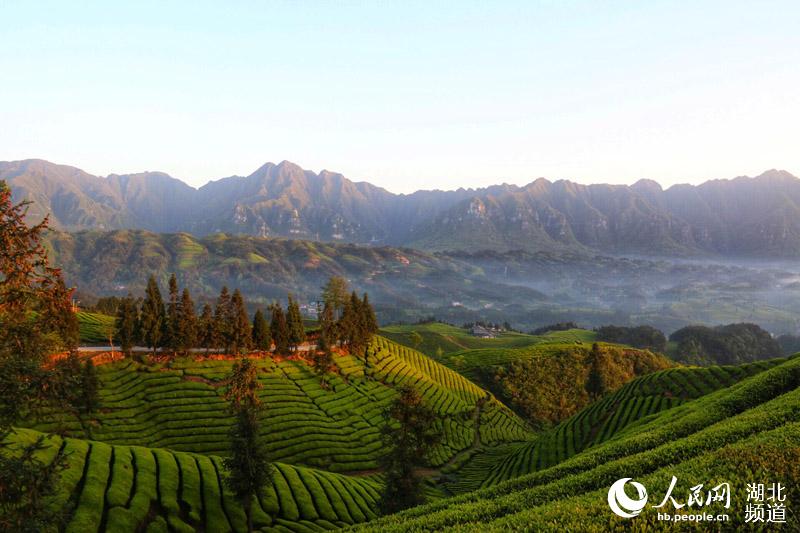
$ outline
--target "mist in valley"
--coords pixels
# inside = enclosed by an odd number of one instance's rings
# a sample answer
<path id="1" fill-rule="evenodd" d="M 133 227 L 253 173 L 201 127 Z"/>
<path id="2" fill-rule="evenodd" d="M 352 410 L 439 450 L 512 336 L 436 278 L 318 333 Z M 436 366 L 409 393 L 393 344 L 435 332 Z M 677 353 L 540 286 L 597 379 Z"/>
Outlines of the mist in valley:
<path id="1" fill-rule="evenodd" d="M 604 325 L 652 325 L 668 334 L 687 325 L 698 324 L 711 326 L 740 322 L 754 322 L 775 335 L 797 333 L 800 329 L 800 264 L 784 261 L 624 257 L 513 253 L 474 255 L 461 259 L 482 270 L 487 282 L 496 288 L 495 298 L 475 304 L 468 311 L 492 321 L 508 320 L 518 329 L 526 330 L 561 321 L 573 321 L 584 327 L 598 327 Z M 460 301 L 438 310 L 442 315 L 456 317 L 470 314 Z M 521 290 L 534 291 L 540 297 L 522 302 L 517 296 Z"/>

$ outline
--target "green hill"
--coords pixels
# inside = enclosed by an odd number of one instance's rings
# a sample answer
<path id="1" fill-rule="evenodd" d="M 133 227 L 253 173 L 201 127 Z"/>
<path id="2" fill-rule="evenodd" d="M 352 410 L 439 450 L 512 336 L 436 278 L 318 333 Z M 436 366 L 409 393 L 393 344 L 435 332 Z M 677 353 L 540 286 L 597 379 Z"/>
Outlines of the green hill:
<path id="1" fill-rule="evenodd" d="M 763 371 L 785 361 L 784 359 L 773 359 L 740 366 L 690 367 L 673 368 L 649 374 L 631 381 L 615 392 L 590 405 L 568 419 L 526 443 L 503 446 L 475 458 L 457 472 L 458 481 L 448 484 L 450 492 L 463 492 L 493 485 L 509 479 L 551 467 L 583 451 L 617 437 L 639 421 L 733 384 L 740 380 Z"/>
<path id="2" fill-rule="evenodd" d="M 590 392 L 590 381 L 597 378 L 603 382 L 602 391 L 613 391 L 639 376 L 676 365 L 671 360 L 659 354 L 615 344 L 598 343 L 600 363 L 593 370 L 591 342 L 584 342 L 592 339 L 593 332 L 582 330 L 568 330 L 540 336 L 520 336 L 528 343 L 521 347 L 482 347 L 440 354 L 438 360 L 494 394 L 536 428 L 544 428 L 562 421 L 590 403 L 594 397 Z M 495 342 L 520 343 L 520 338 L 474 339 L 484 346 Z"/>
<path id="3" fill-rule="evenodd" d="M 730 512 L 743 511 L 743 485 L 753 479 L 778 480 L 793 488 L 800 479 L 800 357 L 759 362 L 743 366 L 671 368 L 636 378 L 548 430 L 537 433 L 500 401 L 463 375 L 413 349 L 377 335 L 363 357 L 335 356 L 335 369 L 326 376 L 326 386 L 303 360 L 256 359 L 263 403 L 262 440 L 276 464 L 276 477 L 255 505 L 254 522 L 259 531 L 319 531 L 354 526 L 365 531 L 476 530 L 536 530 L 599 531 L 629 527 L 660 528 L 651 509 L 627 524 L 610 513 L 605 500 L 610 483 L 622 477 L 633 477 L 656 492 L 665 490 L 672 475 L 679 476 L 682 495 L 696 482 L 730 481 L 738 499 Z M 99 366 L 101 408 L 88 420 L 57 410 L 46 411 L 11 438 L 28 443 L 42 430 L 53 446 L 39 454 L 45 462 L 60 448 L 68 452 L 68 463 L 52 505 L 68 509 L 68 531 L 244 531 L 243 508 L 223 486 L 221 458 L 228 454 L 228 431 L 232 422 L 221 395 L 233 361 L 180 358 L 164 365 L 122 361 Z M 405 384 L 414 387 L 437 416 L 437 430 L 443 437 L 423 469 L 430 503 L 393 516 L 377 517 L 382 478 L 380 469 L 382 412 Z M 506 362 L 518 360 L 519 351 L 558 346 L 565 343 L 546 343 L 508 350 Z M 544 351 L 537 360 L 543 364 L 559 355 Z M 610 346 L 625 355 L 627 348 Z"/>
<path id="4" fill-rule="evenodd" d="M 260 394 L 266 408 L 262 421 L 262 437 L 273 460 L 341 472 L 374 469 L 381 451 L 380 428 L 383 423 L 382 412 L 397 395 L 396 388 L 405 384 L 415 387 L 438 416 L 437 424 L 444 437 L 430 458 L 433 466 L 441 466 L 472 445 L 478 431 L 485 442 L 523 441 L 531 435 L 526 425 L 508 409 L 470 381 L 419 353 L 379 337 L 373 342 L 366 360 L 348 355 L 334 358 L 336 370 L 326 377 L 326 387 L 304 361 L 261 359 L 257 361 L 262 388 Z M 232 423 L 222 396 L 224 379 L 230 374 L 233 361 L 194 361 L 190 359 L 178 359 L 169 364 L 145 365 L 131 361 L 123 361 L 98 367 L 102 408 L 92 420 L 82 420 L 69 413 L 51 412 L 31 424 L 34 429 L 77 437 L 86 437 L 111 444 L 157 447 L 190 452 L 225 455 L 229 449 L 228 432 Z"/>
<path id="5" fill-rule="evenodd" d="M 678 479 L 674 494 L 681 495 L 684 502 L 691 486 L 696 483 L 715 484 L 728 481 L 731 488 L 730 521 L 724 525 L 732 530 L 743 528 L 748 482 L 779 482 L 788 487 L 787 502 L 798 502 L 800 469 L 800 357 L 794 357 L 722 389 L 648 417 L 606 441 L 553 466 L 482 489 L 382 518 L 360 528 L 365 531 L 408 531 L 456 529 L 460 531 L 559 530 L 563 531 L 654 530 L 672 530 L 675 524 L 657 520 L 657 510 L 647 506 L 641 515 L 627 521 L 612 514 L 605 501 L 610 485 L 619 478 L 633 478 L 661 496 L 665 493 L 673 475 Z M 789 516 L 786 530 L 796 530 L 796 519 Z M 703 531 L 708 524 L 700 523 L 693 526 Z"/>
<path id="6" fill-rule="evenodd" d="M 497 338 L 490 339 L 475 337 L 468 330 L 447 324 L 435 322 L 421 324 L 407 325 L 392 325 L 381 328 L 382 335 L 396 342 L 416 349 L 431 357 L 439 357 L 463 350 L 485 348 L 511 348 L 530 345 L 539 341 L 536 337 L 522 333 L 510 332 L 501 333 Z M 415 342 L 413 333 L 418 334 L 423 341 Z M 443 358 L 441 362 L 446 362 L 448 358 Z"/>
<path id="7" fill-rule="evenodd" d="M 335 528 L 375 518 L 381 478 L 377 460 L 383 452 L 380 430 L 385 422 L 382 414 L 401 386 L 416 387 L 426 404 L 437 413 L 437 429 L 443 438 L 430 456 L 424 475 L 434 480 L 469 456 L 478 446 L 522 442 L 533 436 L 526 424 L 493 397 L 461 375 L 418 352 L 376 336 L 363 359 L 347 355 L 334 357 L 335 367 L 323 383 L 303 360 L 257 359 L 261 399 L 266 408 L 261 419 L 262 440 L 278 470 L 271 488 L 261 497 L 256 510 L 256 524 L 261 530 L 310 531 Z M 69 463 L 53 505 L 66 506 L 71 516 L 67 531 L 103 530 L 116 531 L 242 531 L 244 523 L 243 509 L 221 486 L 221 457 L 228 453 L 231 419 L 221 394 L 234 361 L 179 358 L 167 364 L 147 364 L 126 360 L 98 366 L 101 408 L 88 419 L 55 409 L 41 413 L 13 438 L 20 442 L 31 441 L 39 431 L 49 433 L 50 448 L 41 454 L 43 459 L 51 459 L 60 447 L 69 452 Z M 434 497 L 443 493 L 429 482 L 425 492 Z"/>
<path id="8" fill-rule="evenodd" d="M 482 338 L 472 335 L 469 330 L 448 324 L 434 322 L 421 324 L 405 325 L 392 325 L 381 328 L 382 335 L 396 342 L 416 349 L 446 364 L 463 352 L 470 350 L 493 350 L 489 353 L 504 353 L 509 349 L 529 347 L 535 345 L 553 343 L 592 343 L 596 336 L 593 331 L 578 329 L 550 332 L 543 335 L 533 335 L 516 332 L 502 332 L 495 338 Z M 415 333 L 420 336 L 415 341 Z"/>

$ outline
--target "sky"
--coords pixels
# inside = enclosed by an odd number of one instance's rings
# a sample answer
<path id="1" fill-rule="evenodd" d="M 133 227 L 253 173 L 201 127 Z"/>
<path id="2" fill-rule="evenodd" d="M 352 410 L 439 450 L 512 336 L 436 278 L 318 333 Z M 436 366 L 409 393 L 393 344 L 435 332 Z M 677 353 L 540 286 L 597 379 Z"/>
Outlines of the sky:
<path id="1" fill-rule="evenodd" d="M 800 175 L 800 3 L 793 1 L 530 1 L 434 2 L 264 1 L 52 2 L 0 0 L 0 160 L 39 158 L 79 167 L 95 175 L 161 170 L 196 187 L 223 176 L 249 174 L 264 163 L 289 160 L 315 172 L 327 169 L 398 192 L 484 186 L 501 182 L 524 184 L 541 177 L 582 182 L 632 183 L 643 177 L 668 185 L 756 174 L 775 167 Z"/>

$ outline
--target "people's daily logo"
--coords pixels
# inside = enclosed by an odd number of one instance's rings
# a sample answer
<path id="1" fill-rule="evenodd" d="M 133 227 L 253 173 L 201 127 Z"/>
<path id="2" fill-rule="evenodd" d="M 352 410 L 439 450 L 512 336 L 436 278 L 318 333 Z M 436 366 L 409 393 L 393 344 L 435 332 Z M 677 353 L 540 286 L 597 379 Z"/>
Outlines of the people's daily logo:
<path id="1" fill-rule="evenodd" d="M 614 483 L 610 488 L 608 492 L 608 503 L 612 511 L 619 516 L 625 518 L 632 518 L 638 515 L 646 505 L 648 498 L 647 490 L 642 484 L 634 481 L 630 478 L 621 478 Z M 638 494 L 638 498 L 632 498 L 627 495 L 625 491 L 625 485 L 629 482 L 635 488 Z"/>
<path id="2" fill-rule="evenodd" d="M 717 522 L 729 522 L 731 517 L 729 513 L 732 498 L 731 484 L 726 482 L 692 485 L 682 491 L 678 489 L 678 477 L 672 476 L 670 484 L 659 504 L 653 503 L 649 506 L 658 510 L 657 519 L 665 521 Z M 746 523 L 786 523 L 786 486 L 781 483 L 747 483 L 747 506 L 741 520 Z M 627 477 L 619 479 L 611 485 L 608 492 L 607 501 L 612 512 L 621 518 L 630 519 L 639 515 L 648 504 L 648 491 L 643 484 Z M 631 497 L 635 490 L 636 495 Z"/>

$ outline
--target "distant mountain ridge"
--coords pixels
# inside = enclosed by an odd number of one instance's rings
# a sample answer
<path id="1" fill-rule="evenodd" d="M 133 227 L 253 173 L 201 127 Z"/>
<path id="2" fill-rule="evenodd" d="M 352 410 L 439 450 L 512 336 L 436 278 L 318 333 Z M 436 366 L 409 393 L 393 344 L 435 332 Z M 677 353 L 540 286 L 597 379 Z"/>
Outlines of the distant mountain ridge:
<path id="1" fill-rule="evenodd" d="M 69 231 L 87 230 L 142 229 L 157 232 L 186 232 L 201 236 L 221 232 L 345 242 L 401 245 L 436 251 L 520 250 L 535 251 L 601 251 L 607 253 L 661 255 L 708 255 L 754 257 L 800 257 L 800 180 L 786 171 L 770 170 L 758 176 L 709 181 L 699 185 L 677 185 L 664 190 L 658 183 L 644 179 L 632 185 L 583 185 L 564 180 L 553 182 L 540 178 L 524 186 L 506 185 L 451 191 L 421 191 L 402 196 L 365 182 L 352 182 L 340 174 L 324 170 L 317 174 L 286 161 L 279 164 L 267 163 L 248 176 L 225 177 L 195 189 L 161 172 L 96 177 L 73 167 L 36 160 L 0 162 L 0 178 L 8 181 L 16 199 L 34 200 L 30 213 L 35 220 L 50 212 L 54 227 Z"/>

